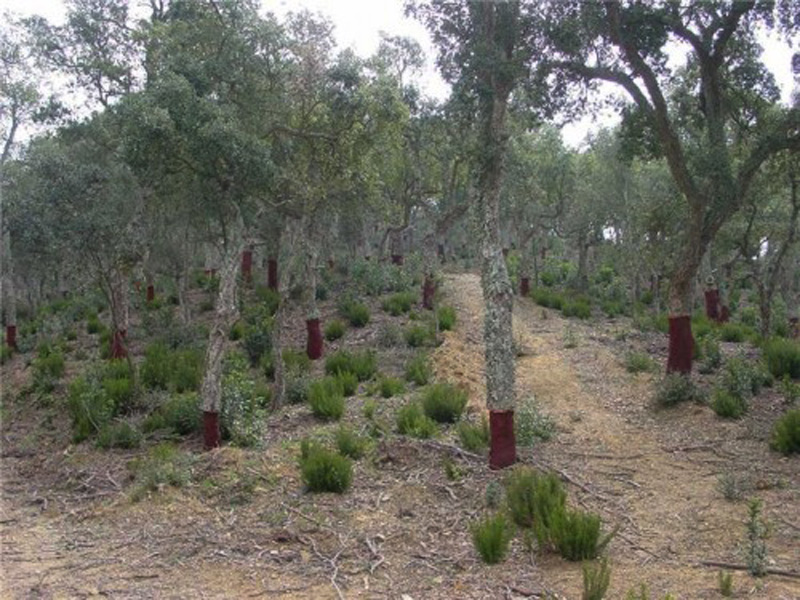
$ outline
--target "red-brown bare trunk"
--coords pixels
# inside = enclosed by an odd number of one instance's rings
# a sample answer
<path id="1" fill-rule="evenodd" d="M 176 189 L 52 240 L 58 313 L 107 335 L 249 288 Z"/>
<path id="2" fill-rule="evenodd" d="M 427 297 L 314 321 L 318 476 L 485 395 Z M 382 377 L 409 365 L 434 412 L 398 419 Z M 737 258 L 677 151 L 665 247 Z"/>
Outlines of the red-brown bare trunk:
<path id="1" fill-rule="evenodd" d="M 391 256 L 391 260 L 392 264 L 402 266 L 404 263 L 404 256 L 400 254 L 392 254 Z"/>
<path id="2" fill-rule="evenodd" d="M 204 435 L 204 448 L 208 450 L 220 447 L 221 439 L 219 421 L 219 412 L 205 411 L 203 413 Z"/>
<path id="3" fill-rule="evenodd" d="M 110 357 L 113 359 L 122 359 L 127 357 L 127 350 L 125 346 L 124 340 L 127 334 L 126 330 L 117 330 L 112 337 Z"/>
<path id="4" fill-rule="evenodd" d="M 520 281 L 520 295 L 524 297 L 528 297 L 530 290 L 530 277 L 522 277 Z"/>
<path id="5" fill-rule="evenodd" d="M 316 318 L 306 320 L 307 332 L 307 355 L 309 359 L 314 360 L 321 358 L 323 354 L 323 341 L 320 324 L 320 319 Z"/>
<path id="6" fill-rule="evenodd" d="M 691 331 L 691 321 L 689 315 L 669 316 L 669 353 L 667 365 L 667 373 L 691 373 L 694 340 Z"/>
<path id="7" fill-rule="evenodd" d="M 709 289 L 705 291 L 705 306 L 706 316 L 711 320 L 718 322 L 721 320 L 720 314 L 719 293 L 719 289 Z"/>
<path id="8" fill-rule="evenodd" d="M 15 324 L 7 324 L 6 327 L 6 345 L 14 350 L 18 350 L 17 339 L 17 328 Z"/>
<path id="9" fill-rule="evenodd" d="M 434 306 L 435 283 L 433 276 L 429 274 L 425 276 L 422 292 L 422 300 L 423 308 L 429 310 L 433 310 Z"/>
<path id="10" fill-rule="evenodd" d="M 245 282 L 250 283 L 252 282 L 252 250 L 248 249 L 242 252 L 241 263 L 241 268 L 242 276 Z"/>
<path id="11" fill-rule="evenodd" d="M 514 410 L 490 410 L 490 446 L 489 463 L 491 469 L 501 469 L 510 466 L 516 462 L 516 450 L 513 420 Z"/>
<path id="12" fill-rule="evenodd" d="M 268 287 L 276 292 L 278 288 L 278 264 L 276 258 L 269 258 L 268 261 Z"/>
<path id="13" fill-rule="evenodd" d="M 726 305 L 722 305 L 720 311 L 719 323 L 727 323 L 730 318 L 730 308 Z"/>
<path id="14" fill-rule="evenodd" d="M 800 339 L 800 319 L 797 317 L 791 317 L 789 320 L 789 324 L 790 336 L 795 339 Z"/>
<path id="15" fill-rule="evenodd" d="M 155 296 L 154 285 L 153 286 L 152 284 L 147 286 L 146 291 L 146 301 L 148 302 L 152 302 L 155 300 Z"/>
<path id="16" fill-rule="evenodd" d="M 509 248 L 503 248 L 502 251 L 503 257 L 506 258 L 508 257 L 509 252 Z"/>

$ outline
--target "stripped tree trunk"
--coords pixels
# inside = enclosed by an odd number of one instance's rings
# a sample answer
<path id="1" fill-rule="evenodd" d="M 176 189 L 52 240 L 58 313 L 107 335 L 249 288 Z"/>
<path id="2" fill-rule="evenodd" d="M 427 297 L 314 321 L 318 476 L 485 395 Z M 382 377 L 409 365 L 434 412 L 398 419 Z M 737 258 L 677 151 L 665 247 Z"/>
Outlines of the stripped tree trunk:
<path id="1" fill-rule="evenodd" d="M 313 215 L 309 220 L 304 239 L 306 262 L 306 277 L 308 292 L 306 317 L 307 339 L 307 355 L 309 359 L 316 360 L 322 357 L 323 351 L 323 342 L 320 323 L 319 312 L 316 299 L 317 289 L 317 270 L 319 258 L 317 232 Z"/>
<path id="2" fill-rule="evenodd" d="M 5 336 L 6 345 L 14 350 L 18 350 L 17 341 L 17 321 L 16 298 L 13 278 L 14 274 L 10 234 L 4 227 L 2 231 L 3 237 L 2 249 L 3 251 L 3 263 L 4 269 L 2 275 L 2 281 L 3 287 L 0 299 L 2 299 L 5 313 L 5 323 L 6 327 Z"/>
<path id="3" fill-rule="evenodd" d="M 205 371 L 201 389 L 202 405 L 204 424 L 204 445 L 207 450 L 220 446 L 219 414 L 221 409 L 222 393 L 222 374 L 225 346 L 229 331 L 238 316 L 238 309 L 236 303 L 236 295 L 237 275 L 243 243 L 237 243 L 228 248 L 221 267 L 219 288 L 216 303 L 215 316 L 209 335 L 205 359 Z"/>

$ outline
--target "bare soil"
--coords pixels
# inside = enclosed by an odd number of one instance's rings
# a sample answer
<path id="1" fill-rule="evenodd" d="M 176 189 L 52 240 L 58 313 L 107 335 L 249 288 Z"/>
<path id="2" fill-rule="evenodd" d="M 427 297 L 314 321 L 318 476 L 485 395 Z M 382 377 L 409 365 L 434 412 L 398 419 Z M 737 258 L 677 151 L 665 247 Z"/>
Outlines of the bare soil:
<path id="1" fill-rule="evenodd" d="M 468 525 L 484 512 L 484 493 L 489 481 L 502 481 L 506 474 L 489 471 L 486 458 L 458 451 L 453 429 L 432 442 L 390 435 L 377 441 L 371 454 L 356 464 L 351 491 L 343 495 L 303 493 L 296 462 L 301 437 L 331 433 L 336 426 L 317 423 L 305 406 L 290 406 L 269 416 L 262 449 L 201 452 L 199 439 L 184 440 L 180 448 L 192 454 L 191 485 L 164 489 L 136 503 L 129 498 L 134 481 L 127 463 L 147 451 L 98 451 L 89 444 L 71 445 L 65 411 L 57 402 L 45 407 L 17 397 L 31 376 L 22 356 L 3 367 L 1 536 L 2 542 L 2 598 L 414 598 L 581 598 L 581 566 L 551 555 L 529 554 L 517 538 L 505 563 L 483 566 L 472 548 Z M 601 513 L 607 530 L 620 526 L 607 551 L 613 568 L 609 598 L 623 598 L 628 590 L 647 584 L 651 598 L 718 598 L 717 567 L 703 565 L 703 560 L 741 564 L 747 502 L 725 500 L 718 488 L 718 475 L 732 471 L 749 483 L 748 495 L 760 497 L 772 528 L 768 544 L 771 568 L 800 571 L 800 462 L 768 451 L 769 428 L 782 409 L 778 393 L 767 390 L 753 400 L 751 411 L 740 421 L 722 421 L 706 406 L 691 405 L 658 411 L 650 404 L 657 375 L 626 373 L 621 359 L 633 348 L 664 358 L 665 340 L 659 335 L 634 333 L 627 319 L 576 322 L 522 298 L 515 305 L 518 398 L 534 395 L 542 409 L 558 423 L 554 438 L 520 451 L 520 462 L 557 471 L 567 484 L 571 504 Z M 437 377 L 468 386 L 471 412 L 483 412 L 482 301 L 478 276 L 471 274 L 446 275 L 443 296 L 458 310 L 458 326 L 432 354 Z M 738 570 L 734 576 L 735 597 L 800 599 L 800 580 L 773 574 L 758 580 Z M 348 332 L 341 345 L 374 345 L 379 327 L 390 319 L 374 308 L 372 327 Z M 378 401 L 377 418 L 393 429 L 394 411 L 416 393 L 412 388 L 404 396 Z M 399 374 L 409 350 L 397 347 L 380 351 L 381 371 Z M 360 430 L 367 429 L 361 411 L 367 396 L 364 385 L 359 396 L 350 400 L 345 421 Z M 455 482 L 445 476 L 444 461 L 453 460 L 463 475 Z M 302 340 L 302 318 L 289 339 Z M 567 328 L 578 345 L 565 348 Z"/>

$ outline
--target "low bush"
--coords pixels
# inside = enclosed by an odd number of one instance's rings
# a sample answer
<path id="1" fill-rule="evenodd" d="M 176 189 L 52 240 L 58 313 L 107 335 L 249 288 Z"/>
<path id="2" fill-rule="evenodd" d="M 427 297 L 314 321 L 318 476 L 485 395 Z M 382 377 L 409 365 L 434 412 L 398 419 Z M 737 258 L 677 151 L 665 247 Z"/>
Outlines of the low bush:
<path id="1" fill-rule="evenodd" d="M 553 529 L 555 521 L 560 513 L 564 511 L 566 500 L 566 493 L 561 482 L 555 474 L 551 473 L 544 474 L 526 467 L 517 467 L 506 480 L 506 495 L 509 513 L 516 524 L 521 527 L 532 528 L 540 547 L 544 547 L 548 543 L 554 540 Z"/>
<path id="2" fill-rule="evenodd" d="M 656 365 L 652 358 L 647 353 L 639 352 L 628 352 L 625 356 L 625 366 L 627 371 L 632 373 L 651 372 L 655 370 Z"/>
<path id="3" fill-rule="evenodd" d="M 258 299 L 265 314 L 269 315 L 273 315 L 277 312 L 280 302 L 280 295 L 278 291 L 263 285 L 258 285 L 255 289 L 255 294 Z"/>
<path id="4" fill-rule="evenodd" d="M 233 324 L 229 333 L 229 339 L 232 341 L 237 341 L 241 340 L 244 336 L 246 331 L 246 326 L 242 321 L 238 321 Z"/>
<path id="5" fill-rule="evenodd" d="M 327 324 L 324 331 L 324 336 L 327 341 L 334 341 L 339 339 L 343 337 L 346 331 L 346 327 L 344 323 L 338 319 L 334 319 Z"/>
<path id="6" fill-rule="evenodd" d="M 462 447 L 469 451 L 476 452 L 484 449 L 489 445 L 490 435 L 488 421 L 484 415 L 479 423 L 475 424 L 466 421 L 462 421 L 458 424 L 457 431 Z"/>
<path id="7" fill-rule="evenodd" d="M 783 396 L 785 403 L 789 405 L 792 405 L 800 399 L 800 383 L 793 383 L 788 375 L 784 375 L 780 383 L 780 390 Z"/>
<path id="8" fill-rule="evenodd" d="M 738 419 L 744 415 L 748 409 L 747 401 L 741 396 L 732 393 L 728 390 L 719 388 L 714 391 L 712 398 L 711 407 L 717 415 L 726 418 Z"/>
<path id="9" fill-rule="evenodd" d="M 145 387 L 152 389 L 167 389 L 170 375 L 170 352 L 165 344 L 159 342 L 148 346 L 145 350 L 145 358 L 139 370 L 140 374 L 141 382 Z"/>
<path id="10" fill-rule="evenodd" d="M 353 326 L 358 328 L 363 327 L 369 323 L 370 317 L 370 313 L 368 308 L 365 304 L 352 299 L 348 299 L 343 302 L 340 307 L 340 312 L 345 319 Z"/>
<path id="11" fill-rule="evenodd" d="M 416 348 L 429 345 L 433 345 L 434 339 L 434 333 L 428 325 L 422 324 L 415 324 L 409 326 L 404 333 L 404 337 L 407 344 L 411 347 Z"/>
<path id="12" fill-rule="evenodd" d="M 367 440 L 359 435 L 349 428 L 342 426 L 336 431 L 335 438 L 336 445 L 339 453 L 356 461 L 365 455 L 367 444 Z"/>
<path id="13" fill-rule="evenodd" d="M 351 373 L 355 375 L 359 381 L 366 381 L 372 378 L 377 371 L 377 359 L 374 351 L 369 350 L 353 353 L 342 350 L 328 356 L 325 363 L 325 370 L 328 375 L 336 375 L 340 373 Z"/>
<path id="14" fill-rule="evenodd" d="M 311 383 L 309 387 L 308 396 L 308 401 L 313 414 L 319 418 L 325 420 L 339 420 L 343 414 L 345 405 L 343 391 L 341 383 L 334 377 L 329 376 Z"/>
<path id="15" fill-rule="evenodd" d="M 671 407 L 686 402 L 702 402 L 705 396 L 689 376 L 673 373 L 665 376 L 657 385 L 657 391 L 654 398 L 657 406 L 662 407 Z"/>
<path id="16" fill-rule="evenodd" d="M 418 438 L 429 438 L 436 434 L 437 428 L 435 421 L 425 415 L 419 404 L 412 402 L 399 409 L 396 417 L 397 429 L 400 434 L 407 435 Z"/>
<path id="17" fill-rule="evenodd" d="M 393 316 L 399 316 L 410 311 L 412 306 L 416 303 L 416 295 L 412 292 L 409 291 L 405 292 L 400 292 L 393 294 L 382 301 L 382 309 Z"/>
<path id="18" fill-rule="evenodd" d="M 12 348 L 4 343 L 0 347 L 0 365 L 5 364 L 12 358 L 13 354 L 13 348 Z"/>
<path id="19" fill-rule="evenodd" d="M 425 354 L 417 354 L 406 363 L 405 370 L 405 376 L 406 380 L 414 383 L 419 386 L 427 385 L 432 377 L 432 370 L 429 359 Z"/>
<path id="20" fill-rule="evenodd" d="M 346 371 L 344 372 L 338 372 L 335 376 L 342 388 L 343 394 L 346 398 L 355 395 L 358 389 L 358 377 L 353 373 Z"/>
<path id="21" fill-rule="evenodd" d="M 591 306 L 587 301 L 581 300 L 568 300 L 563 303 L 561 310 L 564 317 L 576 317 L 584 320 L 591 317 Z"/>
<path id="22" fill-rule="evenodd" d="M 494 515 L 488 516 L 473 524 L 470 529 L 474 546 L 482 560 L 487 564 L 496 564 L 502 561 L 507 554 L 510 542 L 513 537 L 513 529 L 502 512 L 498 512 Z"/>
<path id="23" fill-rule="evenodd" d="M 37 357 L 33 362 L 33 382 L 36 389 L 41 391 L 48 392 L 52 391 L 58 381 L 63 376 L 65 369 L 65 361 L 63 353 L 60 349 L 48 344 L 41 344 L 37 351 Z"/>
<path id="24" fill-rule="evenodd" d="M 609 542 L 613 533 L 601 539 L 601 520 L 599 516 L 593 513 L 565 509 L 556 513 L 551 526 L 551 534 L 555 545 L 562 557 L 572 561 L 590 560 L 596 558 Z"/>
<path id="25" fill-rule="evenodd" d="M 734 343 L 741 343 L 745 341 L 754 334 L 753 330 L 745 325 L 737 323 L 728 322 L 723 324 L 719 329 L 719 334 L 722 341 Z"/>
<path id="26" fill-rule="evenodd" d="M 88 334 L 97 334 L 101 332 L 103 328 L 98 316 L 95 314 L 91 314 L 87 319 L 87 327 L 86 329 Z"/>
<path id="27" fill-rule="evenodd" d="M 236 360 L 229 360 L 226 365 L 226 371 L 222 380 L 222 403 L 220 415 L 220 427 L 223 438 L 228 439 L 233 445 L 245 447 L 257 446 L 261 441 L 263 424 L 266 414 L 266 406 L 269 399 L 250 376 L 245 367 Z"/>
<path id="28" fill-rule="evenodd" d="M 163 389 L 178 392 L 198 390 L 200 386 L 203 364 L 203 357 L 201 351 L 194 349 L 170 350 L 164 342 L 158 342 L 148 346 L 145 350 L 145 358 L 140 368 L 140 375 L 142 383 L 145 387 L 152 389 Z"/>
<path id="29" fill-rule="evenodd" d="M 561 310 L 565 302 L 563 295 L 555 291 L 545 288 L 539 287 L 533 289 L 530 294 L 530 296 L 539 306 Z M 544 273 L 542 279 L 544 284 Z"/>
<path id="30" fill-rule="evenodd" d="M 134 387 L 133 382 L 129 376 L 123 377 L 116 377 L 112 376 L 103 377 L 101 384 L 106 395 L 112 403 L 116 413 L 121 412 L 128 412 L 132 407 L 132 403 L 134 396 Z"/>
<path id="31" fill-rule="evenodd" d="M 268 317 L 262 318 L 247 326 L 242 342 L 245 350 L 250 360 L 252 366 L 258 365 L 262 356 L 267 354 L 271 351 L 272 345 L 272 319 Z"/>
<path id="32" fill-rule="evenodd" d="M 201 405 L 199 395 L 195 392 L 186 392 L 188 393 L 173 394 L 153 413 L 147 417 L 142 425 L 143 431 L 148 432 L 160 429 L 168 429 L 180 435 L 188 435 L 200 431 L 202 427 Z"/>
<path id="33" fill-rule="evenodd" d="M 453 329 L 456 323 L 457 318 L 455 309 L 450 306 L 442 306 L 436 310 L 436 317 L 438 321 L 438 326 L 441 331 L 449 331 Z"/>
<path id="34" fill-rule="evenodd" d="M 343 493 L 349 488 L 352 478 L 352 462 L 346 457 L 328 450 L 308 440 L 303 440 L 301 447 L 300 466 L 302 481 L 311 492 L 324 492 Z"/>
<path id="35" fill-rule="evenodd" d="M 293 374 L 289 373 L 286 378 L 285 387 L 285 391 L 286 401 L 290 404 L 299 404 L 306 403 L 308 399 L 308 394 L 310 382 L 309 378 L 301 374 Z"/>
<path id="36" fill-rule="evenodd" d="M 378 330 L 377 341 L 378 345 L 383 348 L 390 348 L 395 347 L 401 344 L 403 340 L 403 334 L 402 330 L 398 325 L 391 323 L 383 323 Z"/>
<path id="37" fill-rule="evenodd" d="M 719 342 L 715 336 L 709 335 L 698 342 L 701 357 L 698 369 L 700 373 L 707 374 L 714 372 L 722 365 L 722 355 Z"/>
<path id="38" fill-rule="evenodd" d="M 127 449 L 139 448 L 142 440 L 142 434 L 129 423 L 125 421 L 113 423 L 105 425 L 99 432 L 97 438 L 97 446 L 104 449 L 116 448 Z"/>
<path id="39" fill-rule="evenodd" d="M 537 440 L 546 441 L 552 438 L 556 430 L 556 425 L 554 420 L 550 416 L 543 413 L 540 408 L 534 396 L 529 396 L 521 400 L 514 415 L 514 426 L 516 443 L 521 446 L 525 447 L 532 446 Z"/>
<path id="40" fill-rule="evenodd" d="M 430 386 L 423 392 L 422 405 L 426 416 L 440 423 L 454 423 L 460 418 L 467 403 L 467 392 L 449 383 L 438 383 Z"/>
<path id="41" fill-rule="evenodd" d="M 108 396 L 103 388 L 92 378 L 83 376 L 77 378 L 70 384 L 67 404 L 73 427 L 73 441 L 77 443 L 89 438 L 110 423 L 116 412 L 114 403 Z"/>
<path id="42" fill-rule="evenodd" d="M 311 366 L 311 361 L 305 351 L 290 348 L 286 348 L 281 353 L 283 360 L 284 366 L 287 372 L 289 371 L 297 373 L 309 373 Z"/>
<path id="43" fill-rule="evenodd" d="M 401 394 L 405 391 L 405 384 L 401 379 L 388 377 L 382 377 L 378 383 L 380 393 L 383 398 L 390 398 L 396 395 Z"/>
<path id="44" fill-rule="evenodd" d="M 735 396 L 745 399 L 758 394 L 763 386 L 771 384 L 771 378 L 762 366 L 744 357 L 732 357 L 726 363 L 721 378 L 722 387 Z"/>
<path id="45" fill-rule="evenodd" d="M 611 570 L 606 559 L 602 560 L 597 568 L 592 567 L 590 563 L 586 563 L 582 564 L 583 588 L 582 600 L 603 600 L 610 584 Z"/>
<path id="46" fill-rule="evenodd" d="M 181 452 L 174 446 L 167 443 L 162 443 L 150 449 L 145 457 L 131 461 L 130 466 L 135 478 L 135 484 L 131 493 L 131 500 L 137 501 L 143 498 L 147 492 L 155 492 L 165 486 L 182 487 L 191 481 L 191 459 L 189 455 Z"/>
<path id="47" fill-rule="evenodd" d="M 800 379 L 800 342 L 792 340 L 780 338 L 773 338 L 766 342 L 763 347 L 763 355 L 770 372 L 776 378 L 782 378 L 786 375 L 794 379 Z"/>
<path id="48" fill-rule="evenodd" d="M 800 409 L 795 409 L 787 412 L 777 420 L 772 430 L 770 445 L 772 449 L 787 455 L 800 453 Z"/>

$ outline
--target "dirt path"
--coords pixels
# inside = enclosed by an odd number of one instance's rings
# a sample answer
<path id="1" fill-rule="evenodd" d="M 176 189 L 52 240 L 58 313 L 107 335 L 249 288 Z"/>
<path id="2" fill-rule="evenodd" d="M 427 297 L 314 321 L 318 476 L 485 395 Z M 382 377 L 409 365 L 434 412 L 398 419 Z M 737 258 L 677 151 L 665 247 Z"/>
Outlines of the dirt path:
<path id="1" fill-rule="evenodd" d="M 719 474 L 725 470 L 752 471 L 775 530 L 770 541 L 771 558 L 785 569 L 800 566 L 800 537 L 790 524 L 800 522 L 800 480 L 795 459 L 783 460 L 769 453 L 764 442 L 747 437 L 742 425 L 722 422 L 707 408 L 694 406 L 656 412 L 650 405 L 654 376 L 628 374 L 620 362 L 623 345 L 615 342 L 618 326 L 589 325 L 566 319 L 523 298 L 514 304 L 514 336 L 524 353 L 517 361 L 517 400 L 533 395 L 543 410 L 557 421 L 558 433 L 554 440 L 521 454 L 523 461 L 557 469 L 584 487 L 570 486 L 577 502 L 601 513 L 607 523 L 622 527 L 609 552 L 614 566 L 611 598 L 623 596 L 627 590 L 646 582 L 654 596 L 670 592 L 687 598 L 716 597 L 716 570 L 695 566 L 702 559 L 742 563 L 736 551 L 744 536 L 745 503 L 725 502 L 717 488 Z M 478 275 L 462 274 L 447 277 L 445 291 L 458 311 L 461 325 L 437 361 L 439 376 L 465 381 L 470 387 L 476 408 L 483 404 L 482 295 Z M 800 582 L 774 577 L 758 582 L 741 573 L 735 577 L 740 590 L 752 591 L 755 598 L 800 598 Z M 575 590 L 575 570 L 554 569 L 555 581 Z M 577 344 L 575 348 L 565 348 L 566 329 Z"/>

